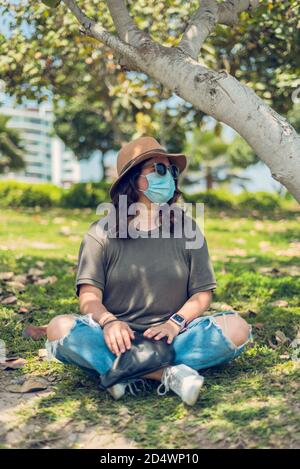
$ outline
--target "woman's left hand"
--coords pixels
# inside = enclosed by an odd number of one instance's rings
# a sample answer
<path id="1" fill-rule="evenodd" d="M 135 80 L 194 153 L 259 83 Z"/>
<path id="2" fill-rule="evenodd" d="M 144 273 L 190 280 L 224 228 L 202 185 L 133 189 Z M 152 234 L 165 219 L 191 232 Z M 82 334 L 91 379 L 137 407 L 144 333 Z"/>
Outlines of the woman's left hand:
<path id="1" fill-rule="evenodd" d="M 169 320 L 164 323 L 160 325 L 149 328 L 145 331 L 143 335 L 148 338 L 154 338 L 155 340 L 159 340 L 167 336 L 168 338 L 167 342 L 168 344 L 172 343 L 173 339 L 179 334 L 180 330 L 180 326 Z"/>

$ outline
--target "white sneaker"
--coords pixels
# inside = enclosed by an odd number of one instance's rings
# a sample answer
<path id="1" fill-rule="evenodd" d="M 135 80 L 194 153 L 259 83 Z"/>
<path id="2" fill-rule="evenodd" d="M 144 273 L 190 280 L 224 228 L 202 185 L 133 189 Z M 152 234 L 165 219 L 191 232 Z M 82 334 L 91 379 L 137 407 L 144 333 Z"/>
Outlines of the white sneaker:
<path id="1" fill-rule="evenodd" d="M 172 366 L 165 368 L 161 380 L 161 384 L 157 387 L 157 392 L 159 395 L 163 395 L 171 389 L 175 393 L 180 396 L 183 401 L 190 406 L 194 405 L 198 398 L 199 394 L 204 382 L 204 376 L 199 375 L 197 371 L 183 364 L 179 364 L 181 365 Z M 163 392 L 160 391 L 161 387 L 165 388 Z"/>
<path id="2" fill-rule="evenodd" d="M 107 389 L 107 390 L 112 397 L 116 400 L 120 399 L 125 395 L 126 383 L 118 383 L 108 388 Z"/>
<path id="3" fill-rule="evenodd" d="M 127 391 L 132 395 L 137 396 L 139 393 L 148 391 L 150 389 L 148 384 L 146 380 L 145 380 L 141 378 L 137 379 L 131 380 L 125 383 L 118 383 L 108 388 L 107 389 L 107 390 L 115 400 L 119 400 L 120 399 L 125 395 Z"/>

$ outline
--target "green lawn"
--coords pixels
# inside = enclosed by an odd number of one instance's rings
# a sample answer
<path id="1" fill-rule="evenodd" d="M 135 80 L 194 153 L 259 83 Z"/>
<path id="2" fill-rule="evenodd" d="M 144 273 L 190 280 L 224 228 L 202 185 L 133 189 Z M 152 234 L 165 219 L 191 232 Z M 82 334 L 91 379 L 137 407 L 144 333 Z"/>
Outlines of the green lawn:
<path id="1" fill-rule="evenodd" d="M 159 398 L 154 390 L 146 396 L 136 397 L 129 396 L 115 403 L 107 393 L 99 390 L 96 380 L 86 376 L 76 368 L 39 359 L 38 350 L 44 347 L 44 340 L 37 341 L 22 338 L 22 331 L 27 324 L 42 325 L 58 314 L 78 312 L 78 302 L 74 289 L 74 268 L 81 239 L 89 224 L 98 217 L 93 210 L 44 209 L 40 211 L 18 210 L 1 210 L 0 219 L 0 272 L 25 273 L 39 261 L 44 261 L 44 276 L 57 276 L 57 283 L 42 286 L 27 284 L 24 293 L 13 292 L 18 298 L 17 303 L 10 306 L 0 305 L 0 338 L 6 341 L 7 355 L 26 358 L 26 365 L 18 370 L 0 371 L 0 393 L 3 397 L 0 425 L 0 438 L 2 447 L 36 448 L 41 447 L 119 447 L 166 448 L 254 448 L 285 447 L 294 448 L 300 446 L 299 414 L 299 385 L 300 363 L 288 342 L 280 343 L 275 333 L 280 330 L 291 340 L 296 338 L 300 316 L 300 265 L 299 212 L 288 212 L 268 217 L 256 214 L 251 217 L 214 211 L 206 214 L 205 231 L 218 282 L 214 303 L 228 304 L 236 309 L 253 325 L 254 343 L 240 358 L 228 365 L 203 371 L 206 380 L 201 397 L 196 405 L 190 408 L 182 404 L 179 398 L 170 393 Z M 37 375 L 48 379 L 48 390 L 38 393 L 16 394 L 9 391 L 9 386 L 22 381 L 23 375 Z M 71 233 L 66 235 L 59 233 L 62 226 L 69 227 Z M 5 283 L 0 281 L 3 297 L 8 296 Z M 18 313 L 20 306 L 28 307 L 29 313 Z"/>

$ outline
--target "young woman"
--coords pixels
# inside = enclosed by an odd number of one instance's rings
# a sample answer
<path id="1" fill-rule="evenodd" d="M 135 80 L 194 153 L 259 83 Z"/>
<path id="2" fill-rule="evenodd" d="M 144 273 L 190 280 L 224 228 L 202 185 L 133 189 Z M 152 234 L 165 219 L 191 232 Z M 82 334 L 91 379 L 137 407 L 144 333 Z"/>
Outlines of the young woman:
<path id="1" fill-rule="evenodd" d="M 177 201 L 181 194 L 178 185 L 178 176 L 186 168 L 186 157 L 182 154 L 169 154 L 153 137 L 143 137 L 130 142 L 120 150 L 117 160 L 117 178 L 110 190 L 113 207 L 117 216 L 114 229 L 109 231 L 99 227 L 99 221 L 93 222 L 84 236 L 79 252 L 75 286 L 80 305 L 80 315 L 63 315 L 53 318 L 48 326 L 46 347 L 51 354 L 64 363 L 75 364 L 86 370 L 92 370 L 104 375 L 111 367 L 117 355 L 130 349 L 135 331 L 142 331 L 146 337 L 158 340 L 167 337 L 168 343 L 172 343 L 175 351 L 175 360 L 172 365 L 149 374 L 144 377 L 159 381 L 158 394 L 163 394 L 170 389 L 179 395 L 185 403 L 192 405 L 196 402 L 203 382 L 198 370 L 225 363 L 240 355 L 251 336 L 251 326 L 235 312 L 230 311 L 203 316 L 209 307 L 216 282 L 205 238 L 196 246 L 187 244 L 188 238 L 184 229 L 181 236 L 175 236 L 176 217 L 170 217 L 170 236 L 163 236 L 161 208 Z M 145 380 L 131 380 L 126 383 L 119 383 L 108 390 L 116 400 L 123 396 L 128 389 L 133 394 L 139 383 L 145 385 Z M 126 195 L 126 210 L 134 203 L 139 203 L 138 215 L 125 213 L 126 236 L 121 236 L 122 226 L 120 215 L 121 197 Z M 130 235 L 129 226 L 136 232 L 135 236 Z M 189 218 L 185 214 L 183 224 Z M 195 221 L 193 227 L 197 229 Z"/>

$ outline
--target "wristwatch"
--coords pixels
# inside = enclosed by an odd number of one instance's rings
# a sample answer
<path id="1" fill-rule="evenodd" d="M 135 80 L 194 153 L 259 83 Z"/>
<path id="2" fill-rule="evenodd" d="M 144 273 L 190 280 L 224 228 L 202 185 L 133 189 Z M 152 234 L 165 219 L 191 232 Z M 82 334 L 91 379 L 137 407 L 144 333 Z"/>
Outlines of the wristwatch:
<path id="1" fill-rule="evenodd" d="M 175 323 L 180 326 L 180 332 L 185 326 L 187 321 L 186 320 L 184 317 L 177 313 L 174 313 L 169 319 Z"/>

